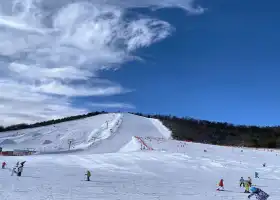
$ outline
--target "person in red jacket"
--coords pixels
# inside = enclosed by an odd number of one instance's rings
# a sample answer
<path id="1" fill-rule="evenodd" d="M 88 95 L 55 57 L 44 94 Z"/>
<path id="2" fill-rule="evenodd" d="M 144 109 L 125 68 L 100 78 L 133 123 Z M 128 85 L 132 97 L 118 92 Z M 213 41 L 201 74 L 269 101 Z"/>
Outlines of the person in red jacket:
<path id="1" fill-rule="evenodd" d="M 218 186 L 217 190 L 224 190 L 224 184 L 223 179 L 221 179 L 218 184 Z"/>
<path id="2" fill-rule="evenodd" d="M 6 163 L 7 162 L 3 162 L 2 165 L 2 169 L 5 169 Z"/>

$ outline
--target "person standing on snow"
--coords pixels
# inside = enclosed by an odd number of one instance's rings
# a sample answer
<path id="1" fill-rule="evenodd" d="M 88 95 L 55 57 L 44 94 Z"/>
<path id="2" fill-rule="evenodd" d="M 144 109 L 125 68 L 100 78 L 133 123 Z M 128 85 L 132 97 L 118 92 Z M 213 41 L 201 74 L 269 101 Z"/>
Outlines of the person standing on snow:
<path id="1" fill-rule="evenodd" d="M 250 187 L 252 186 L 252 180 L 249 176 L 248 178 L 248 182 Z"/>
<path id="2" fill-rule="evenodd" d="M 223 190 L 224 190 L 224 183 L 223 179 L 221 179 L 218 184 L 218 188 L 217 189 L 218 191 Z"/>
<path id="3" fill-rule="evenodd" d="M 18 166 L 17 176 L 21 176 L 22 175 L 23 167 L 24 166 L 20 166 L 19 168 Z"/>
<path id="4" fill-rule="evenodd" d="M 87 181 L 90 181 L 91 173 L 88 169 L 85 175 L 87 176 Z"/>
<path id="5" fill-rule="evenodd" d="M 3 162 L 2 165 L 2 169 L 5 169 L 6 165 L 7 165 L 6 162 Z"/>
<path id="6" fill-rule="evenodd" d="M 245 190 L 244 193 L 250 193 L 249 190 L 250 186 L 248 181 L 244 181 Z"/>
<path id="7" fill-rule="evenodd" d="M 245 186 L 244 183 L 244 179 L 245 178 L 241 177 L 240 182 L 240 187 L 243 186 L 244 187 Z"/>
<path id="8" fill-rule="evenodd" d="M 253 193 L 248 196 L 249 199 L 253 196 L 255 195 L 256 197 L 256 199 L 261 200 L 267 200 L 269 196 L 269 195 L 260 189 L 255 187 L 251 187 L 250 190 L 250 191 Z"/>
<path id="9" fill-rule="evenodd" d="M 258 172 L 255 172 L 255 178 L 259 178 L 259 176 Z"/>

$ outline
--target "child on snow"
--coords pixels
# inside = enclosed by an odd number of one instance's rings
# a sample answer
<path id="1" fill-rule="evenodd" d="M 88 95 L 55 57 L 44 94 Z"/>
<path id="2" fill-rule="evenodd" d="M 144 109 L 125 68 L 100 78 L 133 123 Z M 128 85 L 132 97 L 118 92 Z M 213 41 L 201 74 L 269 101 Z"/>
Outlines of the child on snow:
<path id="1" fill-rule="evenodd" d="M 251 197 L 255 195 L 258 200 L 267 200 L 269 196 L 269 195 L 260 189 L 255 187 L 251 187 L 250 190 L 250 191 L 253 193 L 249 195 L 248 198 L 250 199 Z"/>
<path id="2" fill-rule="evenodd" d="M 221 179 L 218 184 L 218 186 L 217 190 L 224 190 L 224 186 L 223 179 Z"/>
<path id="3" fill-rule="evenodd" d="M 244 187 L 245 186 L 244 183 L 244 179 L 245 178 L 241 177 L 240 182 L 240 187 L 243 186 Z"/>

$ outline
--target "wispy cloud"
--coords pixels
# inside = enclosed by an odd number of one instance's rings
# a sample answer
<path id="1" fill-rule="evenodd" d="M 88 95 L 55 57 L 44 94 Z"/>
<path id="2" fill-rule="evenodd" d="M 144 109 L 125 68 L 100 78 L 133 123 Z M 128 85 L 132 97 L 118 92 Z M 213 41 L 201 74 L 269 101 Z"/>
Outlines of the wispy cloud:
<path id="1" fill-rule="evenodd" d="M 0 7 L 0 124 L 6 125 L 23 122 L 28 123 L 87 112 L 88 110 L 74 107 L 71 103 L 72 98 L 83 96 L 107 96 L 125 93 L 131 91 L 118 84 L 99 78 L 99 74 L 103 70 L 115 69 L 124 63 L 135 58 L 135 50 L 146 47 L 167 37 L 172 33 L 172 26 L 167 22 L 145 16 L 139 16 L 129 20 L 125 17 L 126 9 L 141 7 L 151 7 L 155 8 L 170 7 L 179 7 L 192 14 L 201 14 L 204 10 L 200 7 L 194 7 L 194 0 L 118 0 L 114 1 L 104 0 L 9 0 L 0 0 Z M 121 103 L 114 106 L 121 107 Z M 106 107 L 104 103 L 100 107 Z"/>

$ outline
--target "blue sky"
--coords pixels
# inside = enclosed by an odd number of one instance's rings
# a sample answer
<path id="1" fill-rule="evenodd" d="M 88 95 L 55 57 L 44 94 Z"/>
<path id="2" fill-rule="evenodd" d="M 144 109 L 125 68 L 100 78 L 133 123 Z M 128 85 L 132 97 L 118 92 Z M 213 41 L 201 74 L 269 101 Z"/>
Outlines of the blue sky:
<path id="1" fill-rule="evenodd" d="M 204 14 L 197 16 L 188 16 L 180 9 L 169 9 L 158 11 L 155 15 L 163 18 L 175 27 L 176 31 L 173 35 L 161 42 L 150 47 L 138 51 L 138 55 L 145 59 L 144 63 L 138 62 L 129 63 L 119 71 L 106 73 L 106 77 L 121 83 L 126 87 L 136 89 L 132 93 L 114 98 L 119 101 L 128 101 L 136 106 L 136 111 L 147 113 L 156 113 L 171 114 L 181 116 L 191 116 L 196 118 L 219 121 L 226 121 L 239 124 L 274 125 L 279 123 L 280 103 L 280 94 L 278 90 L 280 82 L 279 75 L 279 63 L 280 27 L 278 26 L 280 15 L 278 11 L 279 2 L 274 4 L 266 4 L 262 1 L 244 1 L 238 0 L 232 1 L 217 0 L 213 1 L 201 1 L 201 5 L 208 9 Z"/>
<path id="2" fill-rule="evenodd" d="M 85 3 L 81 0 L 62 0 L 58 2 L 54 0 L 44 0 L 39 2 L 34 0 L 24 0 L 20 1 L 2 0 L 0 5 L 0 40 L 6 42 L 0 43 L 0 124 L 7 125 L 24 122 L 31 123 L 98 110 L 115 111 L 127 111 L 158 114 L 166 114 L 218 121 L 225 121 L 237 124 L 279 125 L 278 117 L 280 112 L 278 88 L 279 58 L 278 54 L 280 29 L 278 22 L 280 15 L 277 9 L 280 3 L 274 0 L 266 4 L 262 1 L 188 0 L 118 0 L 105 3 L 101 0 L 90 0 Z"/>

